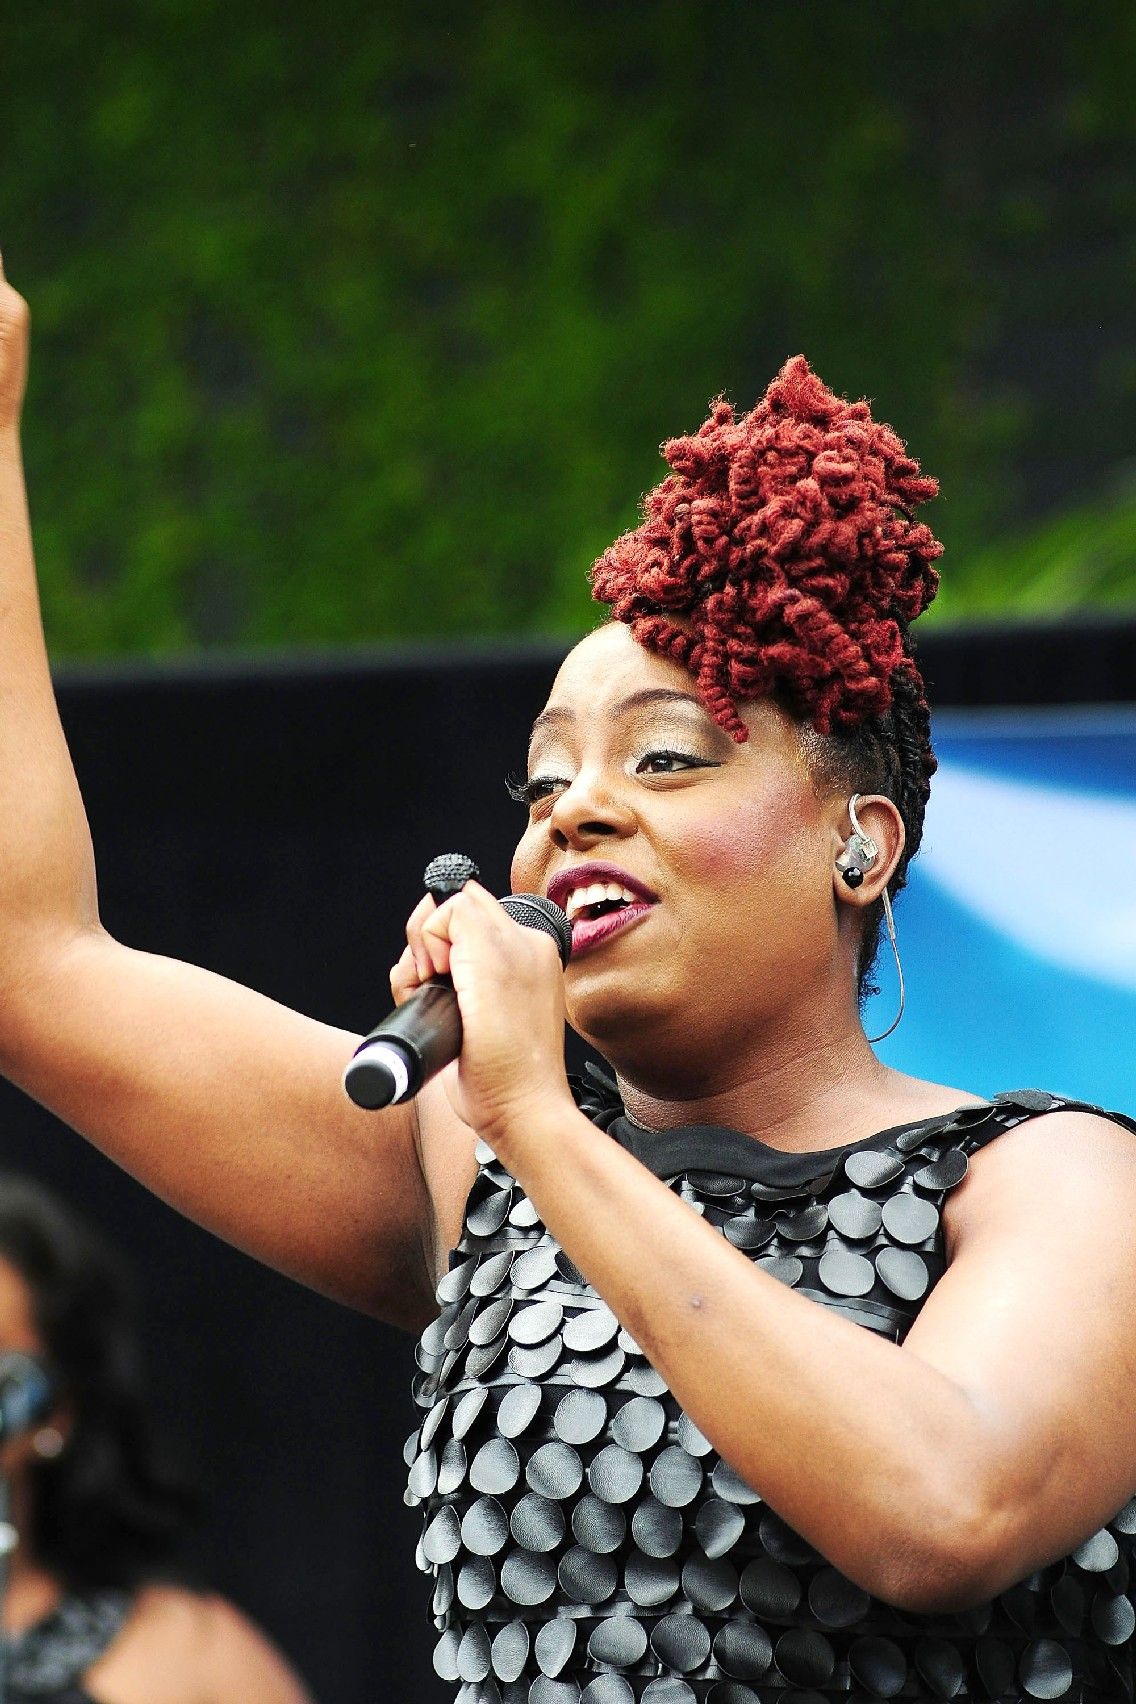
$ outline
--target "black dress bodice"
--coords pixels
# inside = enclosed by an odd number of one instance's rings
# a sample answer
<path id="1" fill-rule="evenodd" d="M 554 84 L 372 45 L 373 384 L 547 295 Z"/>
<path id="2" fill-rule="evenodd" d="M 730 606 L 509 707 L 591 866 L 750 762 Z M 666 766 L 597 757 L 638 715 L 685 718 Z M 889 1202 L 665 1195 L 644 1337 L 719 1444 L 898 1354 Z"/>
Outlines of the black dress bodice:
<path id="1" fill-rule="evenodd" d="M 17 1637 L 3 1640 L 4 1704 L 94 1704 L 83 1684 L 83 1676 L 119 1635 L 133 1605 L 129 1593 L 109 1591 L 67 1595 L 49 1615 Z"/>
<path id="2" fill-rule="evenodd" d="M 1120 1700 L 1131 1697 L 1133 1608 L 1127 1593 L 1136 1528 L 1136 1499 L 1067 1558 L 1027 1578 L 989 1604 L 957 1614 L 911 1615 L 872 1597 L 830 1565 L 719 1458 L 612 1313 L 547 1231 L 521 1188 L 482 1143 L 461 1239 L 437 1291 L 442 1310 L 418 1343 L 415 1399 L 426 1414 L 408 1445 L 409 1501 L 425 1506 L 419 1565 L 435 1576 L 436 1668 L 465 1704 L 818 1704 L 830 1699 Z M 901 1341 L 945 1266 L 941 1208 L 977 1149 L 1022 1120 L 1077 1104 L 1028 1090 L 818 1153 L 792 1155 L 716 1126 L 645 1133 L 626 1120 L 612 1085 L 598 1075 L 574 1088 L 581 1108 L 766 1272 L 869 1329 Z"/>

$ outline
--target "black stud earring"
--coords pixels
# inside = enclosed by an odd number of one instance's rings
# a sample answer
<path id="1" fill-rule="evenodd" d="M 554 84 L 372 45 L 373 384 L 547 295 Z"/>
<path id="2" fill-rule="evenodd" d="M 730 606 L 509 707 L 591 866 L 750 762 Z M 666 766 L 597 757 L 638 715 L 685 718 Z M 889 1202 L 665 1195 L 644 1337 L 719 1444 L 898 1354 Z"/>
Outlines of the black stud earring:
<path id="1" fill-rule="evenodd" d="M 835 862 L 847 887 L 855 889 L 862 885 L 864 877 L 878 858 L 879 850 L 874 840 L 862 830 L 856 812 L 856 804 L 860 796 L 856 794 L 849 802 L 849 815 L 854 830 Z"/>

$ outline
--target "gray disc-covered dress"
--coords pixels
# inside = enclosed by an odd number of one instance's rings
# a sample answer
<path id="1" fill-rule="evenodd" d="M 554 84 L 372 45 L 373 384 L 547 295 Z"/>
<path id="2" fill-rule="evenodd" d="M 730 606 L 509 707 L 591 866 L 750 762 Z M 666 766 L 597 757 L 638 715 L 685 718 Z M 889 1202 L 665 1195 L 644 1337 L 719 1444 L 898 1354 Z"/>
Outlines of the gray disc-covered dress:
<path id="1" fill-rule="evenodd" d="M 408 1445 L 409 1499 L 425 1508 L 418 1562 L 435 1577 L 436 1668 L 464 1704 L 768 1704 L 820 1704 L 829 1699 L 1121 1700 L 1131 1697 L 1133 1609 L 1128 1593 L 1136 1500 L 1068 1556 L 983 1606 L 958 1614 L 910 1615 L 872 1597 L 832 1567 L 718 1457 L 612 1313 L 552 1238 L 522 1190 L 483 1143 L 460 1242 L 437 1292 L 443 1310 L 420 1339 L 415 1397 L 425 1416 Z M 814 1154 L 785 1154 L 732 1130 L 703 1126 L 646 1134 L 625 1119 L 613 1085 L 597 1074 L 574 1086 L 579 1106 L 754 1262 L 803 1294 L 892 1339 L 901 1341 L 945 1265 L 941 1210 L 976 1150 L 1021 1120 L 1079 1104 L 1029 1090 Z"/>

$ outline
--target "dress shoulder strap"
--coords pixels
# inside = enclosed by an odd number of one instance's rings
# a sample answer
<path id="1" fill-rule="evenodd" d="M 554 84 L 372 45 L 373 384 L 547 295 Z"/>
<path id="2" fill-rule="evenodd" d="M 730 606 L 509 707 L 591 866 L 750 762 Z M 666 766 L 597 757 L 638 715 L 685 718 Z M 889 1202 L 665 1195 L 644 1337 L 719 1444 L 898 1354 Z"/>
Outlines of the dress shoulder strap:
<path id="1" fill-rule="evenodd" d="M 1104 1108 L 1088 1102 L 1036 1089 L 1023 1089 L 998 1093 L 987 1108 L 967 1108 L 955 1116 L 954 1125 L 960 1137 L 957 1145 L 969 1154 L 975 1152 L 1003 1132 L 1031 1119 L 1051 1113 L 1063 1111 L 1083 1112 L 1118 1124 L 1130 1133 L 1136 1136 L 1136 1119 L 1120 1112 Z"/>

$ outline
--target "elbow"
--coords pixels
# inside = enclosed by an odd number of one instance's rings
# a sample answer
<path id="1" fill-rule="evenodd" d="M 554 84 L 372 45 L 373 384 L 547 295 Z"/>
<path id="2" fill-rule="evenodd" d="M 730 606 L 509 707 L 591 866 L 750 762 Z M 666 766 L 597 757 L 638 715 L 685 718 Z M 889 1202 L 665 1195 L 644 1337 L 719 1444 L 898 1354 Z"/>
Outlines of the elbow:
<path id="1" fill-rule="evenodd" d="M 957 1613 L 988 1601 L 1028 1571 L 1028 1562 L 1018 1562 L 1019 1525 L 1007 1504 L 984 1494 L 976 1484 L 947 1497 L 941 1484 L 928 1499 L 914 1499 L 892 1543 L 880 1557 L 875 1581 L 865 1584 L 877 1596 L 902 1611 L 925 1614 Z"/>

